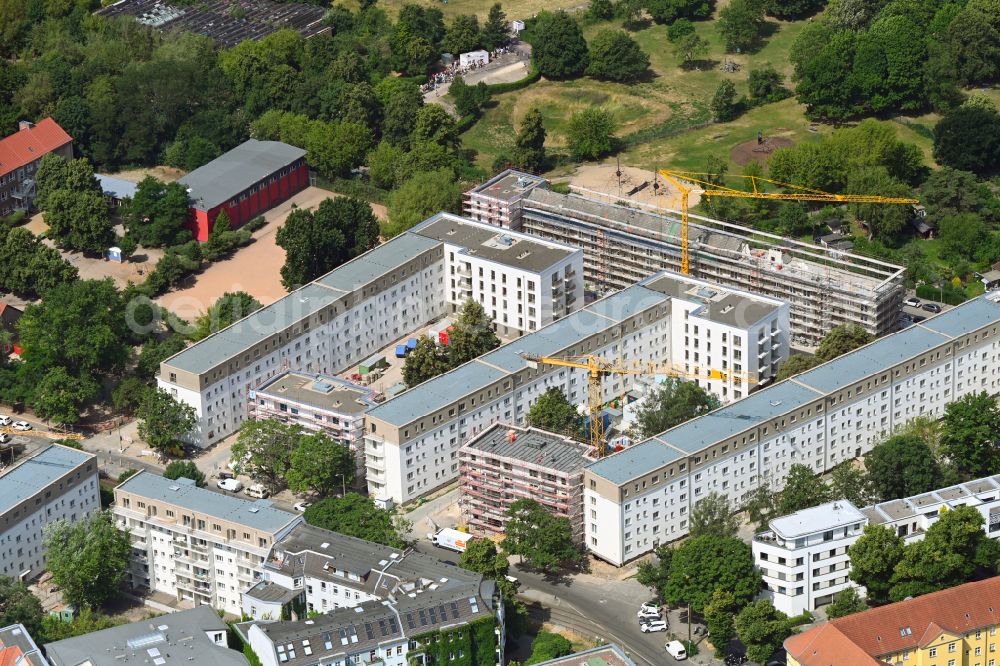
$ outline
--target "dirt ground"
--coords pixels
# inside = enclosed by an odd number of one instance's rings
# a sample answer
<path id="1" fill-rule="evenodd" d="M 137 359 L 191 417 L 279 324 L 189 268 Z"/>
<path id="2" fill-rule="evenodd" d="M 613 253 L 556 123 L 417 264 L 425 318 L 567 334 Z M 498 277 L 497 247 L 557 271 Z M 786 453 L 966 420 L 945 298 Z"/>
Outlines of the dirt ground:
<path id="1" fill-rule="evenodd" d="M 674 185 L 661 176 L 652 172 L 629 166 L 617 166 L 614 162 L 597 165 L 585 165 L 578 168 L 570 177 L 569 182 L 572 187 L 588 190 L 590 195 L 597 194 L 603 199 L 613 203 L 621 201 L 637 204 L 637 208 L 673 209 L 678 211 L 681 206 L 680 192 Z M 700 200 L 700 196 L 693 192 L 689 197 L 689 207 L 694 207 Z M 631 195 L 627 193 L 644 183 L 649 183 L 646 187 Z M 658 192 L 653 187 L 654 181 L 660 185 Z M 621 173 L 620 179 L 616 172 L 619 168 Z"/>
<path id="2" fill-rule="evenodd" d="M 748 141 L 738 145 L 731 150 L 731 158 L 733 162 L 742 166 L 754 161 L 762 164 L 766 163 L 773 151 L 779 148 L 785 148 L 793 145 L 794 141 L 790 138 L 779 136 L 765 137 L 762 145 L 756 140 Z"/>
<path id="3" fill-rule="evenodd" d="M 135 169 L 112 174 L 107 174 L 121 179 L 137 183 L 144 179 L 147 175 L 151 175 L 164 182 L 173 182 L 186 175 L 186 172 L 169 166 L 158 166 L 154 167 Z"/>
<path id="4" fill-rule="evenodd" d="M 280 281 L 280 269 L 284 262 L 285 251 L 274 242 L 277 229 L 281 227 L 294 205 L 300 208 L 314 209 L 327 197 L 335 198 L 337 194 L 315 187 L 310 187 L 263 215 L 269 224 L 253 233 L 254 241 L 249 246 L 242 248 L 231 258 L 211 265 L 201 273 L 191 278 L 191 284 L 185 288 L 169 292 L 157 299 L 157 303 L 182 318 L 191 321 L 204 312 L 224 293 L 241 290 L 250 294 L 263 304 L 269 304 L 287 293 Z M 385 207 L 373 204 L 372 209 L 377 217 L 384 219 L 386 215 Z"/>

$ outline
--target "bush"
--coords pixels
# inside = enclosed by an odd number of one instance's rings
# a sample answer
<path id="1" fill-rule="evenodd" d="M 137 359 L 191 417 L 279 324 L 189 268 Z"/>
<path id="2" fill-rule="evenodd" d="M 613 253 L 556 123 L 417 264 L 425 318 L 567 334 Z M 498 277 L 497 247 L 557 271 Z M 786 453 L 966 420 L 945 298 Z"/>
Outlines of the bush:
<path id="1" fill-rule="evenodd" d="M 916 287 L 916 295 L 920 298 L 936 302 L 942 302 L 951 305 L 957 305 L 962 303 L 967 300 L 964 291 L 959 289 L 955 289 L 952 285 L 946 284 L 939 288 L 935 285 L 922 284 Z"/>
<path id="2" fill-rule="evenodd" d="M 496 95 L 504 93 L 516 91 L 524 88 L 538 81 L 541 77 L 541 72 L 533 67 L 528 75 L 520 80 L 506 83 L 488 85 L 487 88 L 492 95 Z"/>
<path id="3" fill-rule="evenodd" d="M 251 233 L 263 228 L 267 224 L 267 220 L 263 216 L 259 215 L 247 222 L 243 229 Z"/>

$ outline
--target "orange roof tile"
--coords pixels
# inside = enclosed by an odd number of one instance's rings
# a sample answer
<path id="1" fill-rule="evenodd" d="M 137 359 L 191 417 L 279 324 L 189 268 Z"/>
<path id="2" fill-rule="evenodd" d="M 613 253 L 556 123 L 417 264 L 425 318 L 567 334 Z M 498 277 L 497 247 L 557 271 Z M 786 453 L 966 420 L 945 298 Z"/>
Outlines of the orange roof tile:
<path id="1" fill-rule="evenodd" d="M 925 645 L 944 632 L 963 634 L 986 626 L 1000 624 L 1000 576 L 981 581 L 970 583 L 833 620 L 785 640 L 785 649 L 804 666 L 853 666 L 857 664 L 877 664 L 876 657 Z"/>
<path id="2" fill-rule="evenodd" d="M 22 650 L 16 646 L 9 647 L 0 649 L 0 666 L 14 666 L 22 655 Z"/>
<path id="3" fill-rule="evenodd" d="M 33 126 L 27 129 L 22 129 L 0 140 L 0 175 L 4 175 L 36 160 L 42 156 L 71 142 L 72 138 L 51 118 L 45 118 Z"/>

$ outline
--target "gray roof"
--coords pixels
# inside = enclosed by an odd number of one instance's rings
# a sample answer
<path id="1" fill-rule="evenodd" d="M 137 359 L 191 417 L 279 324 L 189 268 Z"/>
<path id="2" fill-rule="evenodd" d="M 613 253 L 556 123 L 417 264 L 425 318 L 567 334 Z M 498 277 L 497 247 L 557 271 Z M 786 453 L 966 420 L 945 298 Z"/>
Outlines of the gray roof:
<path id="1" fill-rule="evenodd" d="M 866 507 L 861 510 L 873 524 L 881 524 L 892 521 L 897 521 L 924 514 L 929 511 L 936 512 L 941 505 L 952 507 L 963 505 L 975 506 L 985 501 L 995 501 L 1000 493 L 1000 474 L 973 480 L 949 487 L 905 498 L 888 501 Z"/>
<path id="2" fill-rule="evenodd" d="M 374 394 L 373 390 L 338 377 L 311 373 L 288 371 L 275 376 L 256 389 L 257 396 L 265 395 L 272 398 L 289 400 L 309 406 L 342 414 L 358 415 L 377 404 L 371 399 Z"/>
<path id="3" fill-rule="evenodd" d="M 104 194 L 117 199 L 133 198 L 137 189 L 137 184 L 133 182 L 112 176 L 100 174 L 95 174 Z"/>
<path id="4" fill-rule="evenodd" d="M 304 157 L 306 151 L 281 142 L 250 139 L 178 180 L 188 187 L 192 204 L 196 209 L 207 211 L 228 201 L 258 182 Z"/>
<path id="5" fill-rule="evenodd" d="M 439 242 L 416 234 L 403 233 L 346 263 L 322 277 L 317 279 L 316 283 L 346 292 L 352 291 L 382 276 L 395 270 L 400 266 L 432 248 L 441 247 Z"/>
<path id="6" fill-rule="evenodd" d="M 493 262 L 532 272 L 539 273 L 580 250 L 565 244 L 542 240 L 445 213 L 439 213 L 411 229 L 410 233 L 454 245 L 458 245 L 463 248 L 458 254 L 477 257 Z"/>
<path id="7" fill-rule="evenodd" d="M 86 663 L 95 666 L 116 666 L 130 662 L 160 666 L 202 664 L 211 664 L 219 666 L 247 666 L 248 662 L 240 652 L 216 645 L 205 636 L 208 631 L 227 631 L 227 626 L 210 606 L 198 607 L 45 644 L 45 651 L 54 666 L 76 666 Z"/>
<path id="8" fill-rule="evenodd" d="M 273 603 L 285 603 L 294 599 L 303 593 L 301 589 L 291 590 L 275 583 L 265 580 L 259 582 L 243 594 L 248 597 L 264 602 Z"/>
<path id="9" fill-rule="evenodd" d="M 636 666 L 635 662 L 616 644 L 607 644 L 561 657 L 536 663 L 535 666 Z"/>
<path id="10" fill-rule="evenodd" d="M 252 501 L 217 492 L 208 488 L 198 488 L 192 480 L 184 478 L 171 480 L 146 471 L 141 471 L 120 484 L 117 489 L 178 506 L 193 511 L 274 534 L 292 522 L 302 520 L 299 515 L 275 508 L 269 500 Z"/>
<path id="11" fill-rule="evenodd" d="M 489 180 L 473 189 L 472 192 L 504 201 L 511 201 L 521 197 L 532 188 L 539 186 L 546 187 L 548 182 L 542 177 L 514 170 L 509 170 L 500 173 Z"/>
<path id="12" fill-rule="evenodd" d="M 26 459 L 0 476 L 0 515 L 4 514 L 22 502 L 43 490 L 50 484 L 93 458 L 94 454 L 53 444 L 40 451 L 35 455 Z"/>
<path id="13" fill-rule="evenodd" d="M 493 425 L 462 448 L 535 464 L 564 473 L 580 472 L 587 461 L 583 445 L 567 437 L 535 428 L 520 428 L 498 423 Z M 508 437 L 511 431 L 515 433 L 516 437 L 512 443 Z"/>
<path id="14" fill-rule="evenodd" d="M 701 304 L 692 314 L 704 319 L 726 325 L 745 327 L 755 324 L 778 309 L 781 304 L 774 299 L 747 293 L 734 293 L 731 289 L 692 279 L 673 272 L 664 272 L 643 280 L 640 284 L 678 299 Z"/>
<path id="15" fill-rule="evenodd" d="M 863 522 L 866 516 L 847 500 L 838 500 L 802 510 L 769 521 L 769 526 L 778 534 L 787 539 L 792 539 L 846 525 Z"/>
<path id="16" fill-rule="evenodd" d="M 39 649 L 25 627 L 20 624 L 15 624 L 0 629 L 0 663 L 12 666 L 47 666 L 48 662 L 44 658 Z M 8 649 L 18 649 L 23 656 L 24 661 L 6 661 L 4 652 Z"/>
<path id="17" fill-rule="evenodd" d="M 928 319 L 925 323 L 887 336 L 790 379 L 763 388 L 740 400 L 685 423 L 588 466 L 593 473 L 619 484 L 650 472 L 663 465 L 661 450 L 664 442 L 692 454 L 764 422 L 804 406 L 827 394 L 877 374 L 946 342 L 952 336 L 964 334 L 1000 320 L 1000 303 L 981 296 Z"/>

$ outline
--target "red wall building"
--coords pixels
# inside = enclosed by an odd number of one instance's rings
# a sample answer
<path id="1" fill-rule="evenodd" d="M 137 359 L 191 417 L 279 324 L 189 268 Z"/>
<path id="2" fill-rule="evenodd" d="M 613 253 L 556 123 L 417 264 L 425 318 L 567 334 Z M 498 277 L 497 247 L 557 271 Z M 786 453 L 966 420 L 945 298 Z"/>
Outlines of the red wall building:
<path id="1" fill-rule="evenodd" d="M 309 185 L 309 173 L 304 150 L 279 142 L 251 139 L 180 179 L 187 187 L 191 203 L 188 225 L 197 241 L 206 241 L 219 213 L 224 209 L 231 220 L 231 228 L 238 228 L 254 217 L 274 207 Z"/>

